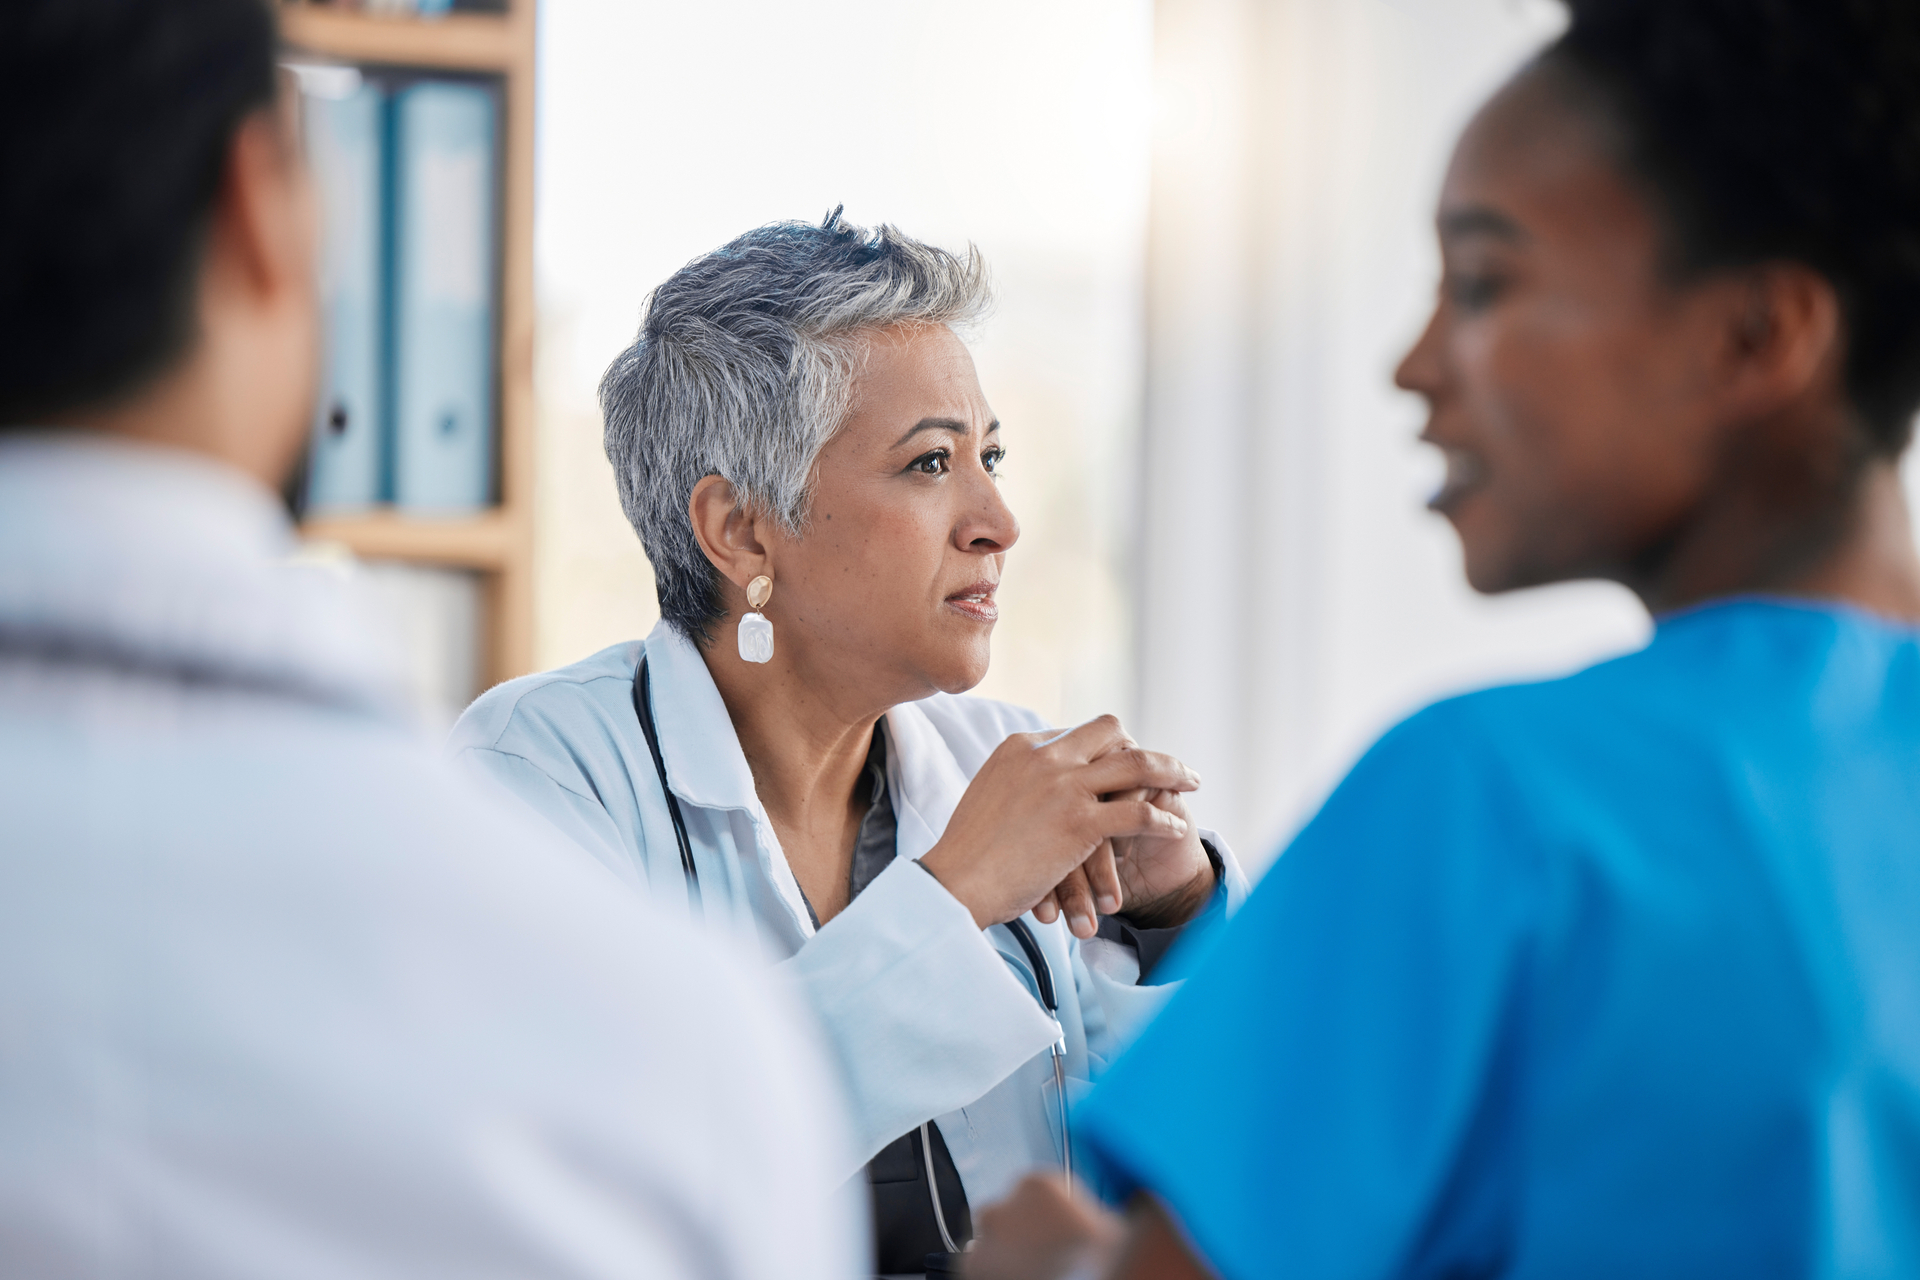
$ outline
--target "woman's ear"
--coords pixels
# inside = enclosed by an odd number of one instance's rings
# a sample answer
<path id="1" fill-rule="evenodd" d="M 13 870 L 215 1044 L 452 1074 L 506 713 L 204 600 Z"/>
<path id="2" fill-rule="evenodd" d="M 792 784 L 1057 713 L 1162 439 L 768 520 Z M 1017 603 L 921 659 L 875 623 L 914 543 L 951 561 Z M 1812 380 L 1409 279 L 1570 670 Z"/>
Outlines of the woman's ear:
<path id="1" fill-rule="evenodd" d="M 754 577 L 771 573 L 769 553 L 761 538 L 761 516 L 740 501 L 731 483 L 722 477 L 710 474 L 697 482 L 688 500 L 691 528 L 705 555 L 723 577 L 742 590 Z"/>
<path id="2" fill-rule="evenodd" d="M 1729 298 L 1731 329 L 1728 346 L 1733 372 L 1730 389 L 1747 417 L 1765 417 L 1806 398 L 1840 393 L 1844 355 L 1843 321 L 1838 296 L 1828 278 L 1809 267 L 1791 262 L 1761 266 L 1738 283 L 1736 297 Z"/>

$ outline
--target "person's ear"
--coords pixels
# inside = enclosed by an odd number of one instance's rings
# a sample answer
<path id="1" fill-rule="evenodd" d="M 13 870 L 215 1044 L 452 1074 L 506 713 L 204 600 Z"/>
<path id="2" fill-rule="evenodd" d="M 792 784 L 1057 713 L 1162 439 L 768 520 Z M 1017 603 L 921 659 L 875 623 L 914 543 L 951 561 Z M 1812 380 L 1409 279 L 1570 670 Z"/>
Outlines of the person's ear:
<path id="1" fill-rule="evenodd" d="M 293 93 L 284 90 L 280 99 L 243 120 L 231 139 L 201 269 L 198 306 L 202 340 L 234 411 L 219 452 L 278 489 L 304 452 L 320 368 L 320 335 L 317 263 L 319 213 L 299 140 Z"/>
<path id="2" fill-rule="evenodd" d="M 772 576 L 771 557 L 762 535 L 764 516 L 742 502 L 730 482 L 714 474 L 698 480 L 689 498 L 689 516 L 694 535 L 705 555 L 723 577 L 741 590 L 757 576 Z"/>
<path id="3" fill-rule="evenodd" d="M 1725 298 L 1726 314 L 1727 393 L 1735 416 L 1750 419 L 1770 416 L 1795 402 L 1837 391 L 1843 363 L 1844 325 L 1839 299 L 1831 282 L 1817 271 L 1797 263 L 1766 264 L 1729 281 Z"/>
<path id="4" fill-rule="evenodd" d="M 230 274 L 223 284 L 250 293 L 256 306 L 308 305 L 312 291 L 318 239 L 317 211 L 299 140 L 293 97 L 285 95 L 271 107 L 263 108 L 242 122 L 233 137 L 215 218 L 216 252 Z"/>

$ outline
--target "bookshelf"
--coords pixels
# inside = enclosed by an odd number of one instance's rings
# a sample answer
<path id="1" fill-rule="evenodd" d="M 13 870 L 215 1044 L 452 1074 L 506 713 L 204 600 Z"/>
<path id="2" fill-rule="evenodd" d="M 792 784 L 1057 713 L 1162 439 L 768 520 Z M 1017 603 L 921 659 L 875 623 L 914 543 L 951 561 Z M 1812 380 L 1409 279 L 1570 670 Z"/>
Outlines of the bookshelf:
<path id="1" fill-rule="evenodd" d="M 359 558 L 471 571 L 481 575 L 483 629 L 479 645 L 482 688 L 533 670 L 533 593 L 534 409 L 533 370 L 534 302 L 532 247 L 536 0 L 513 0 L 505 13 L 457 13 L 436 17 L 376 13 L 288 1 L 279 9 L 284 43 L 295 54 L 357 64 L 498 75 L 504 91 L 497 352 L 497 506 L 475 514 L 433 519 L 389 510 L 309 519 L 301 529 L 307 540 L 343 544 Z"/>

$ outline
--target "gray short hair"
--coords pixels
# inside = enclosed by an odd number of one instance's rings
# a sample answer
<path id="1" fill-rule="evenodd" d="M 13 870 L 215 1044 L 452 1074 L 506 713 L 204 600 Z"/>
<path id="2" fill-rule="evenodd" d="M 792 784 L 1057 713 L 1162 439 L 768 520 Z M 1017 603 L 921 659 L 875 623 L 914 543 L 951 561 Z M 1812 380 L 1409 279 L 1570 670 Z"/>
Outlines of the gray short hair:
<path id="1" fill-rule="evenodd" d="M 615 473 L 622 504 L 654 567 L 661 616 L 692 640 L 723 616 L 718 575 L 693 536 L 687 505 L 696 482 L 709 474 L 725 477 L 747 504 L 776 517 L 795 535 L 805 531 L 817 455 L 849 413 L 852 383 L 865 350 L 861 334 L 901 324 L 967 325 L 983 316 L 991 298 L 984 260 L 972 245 L 961 256 L 915 240 L 887 225 L 870 230 L 845 222 L 838 207 L 819 226 L 789 221 L 763 226 L 688 264 L 655 289 L 645 304 L 638 338 L 612 364 L 600 383 L 605 449 Z"/>

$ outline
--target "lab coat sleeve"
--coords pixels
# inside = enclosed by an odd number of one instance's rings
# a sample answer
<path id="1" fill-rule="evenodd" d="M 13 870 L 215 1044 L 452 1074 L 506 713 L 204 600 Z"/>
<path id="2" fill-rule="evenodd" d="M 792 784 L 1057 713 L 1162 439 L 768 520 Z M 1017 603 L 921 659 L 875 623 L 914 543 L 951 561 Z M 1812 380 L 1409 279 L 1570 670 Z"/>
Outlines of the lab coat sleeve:
<path id="1" fill-rule="evenodd" d="M 601 801 L 572 791 L 525 757 L 490 747 L 464 747 L 452 755 L 457 767 L 491 794 L 535 816 L 556 829 L 635 890 L 646 892 L 647 882 Z"/>
<path id="2" fill-rule="evenodd" d="M 975 924 L 970 912 L 918 863 L 900 858 L 781 967 L 816 1012 L 831 1053 L 838 1059 L 854 1108 L 855 1171 L 885 1145 L 922 1122 L 970 1104 L 1055 1040 L 1054 1025 Z"/>
<path id="3" fill-rule="evenodd" d="M 1103 1063 L 1110 1062 L 1157 1013 L 1180 984 L 1180 976 L 1193 967 L 1187 954 L 1206 950 L 1209 937 L 1248 899 L 1250 883 L 1232 850 L 1216 832 L 1202 828 L 1202 839 L 1220 855 L 1224 872 L 1212 900 L 1187 927 L 1170 956 L 1154 973 L 1166 976 L 1159 981 L 1142 984 L 1127 980 L 1130 975 L 1124 966 L 1085 964 L 1085 951 L 1093 945 L 1116 946 L 1099 940 L 1075 946 L 1074 971 L 1085 1019 L 1088 1052 L 1097 1073 Z"/>

